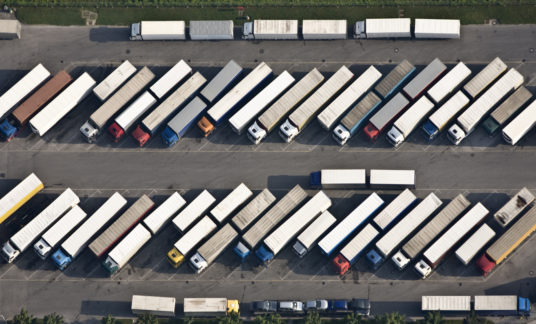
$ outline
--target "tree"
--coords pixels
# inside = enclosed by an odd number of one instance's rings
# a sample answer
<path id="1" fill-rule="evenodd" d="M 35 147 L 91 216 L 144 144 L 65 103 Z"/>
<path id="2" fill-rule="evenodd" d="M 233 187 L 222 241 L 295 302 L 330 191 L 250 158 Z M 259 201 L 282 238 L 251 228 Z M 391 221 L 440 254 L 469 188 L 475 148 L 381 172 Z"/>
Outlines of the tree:
<path id="1" fill-rule="evenodd" d="M 233 311 L 226 317 L 220 318 L 218 321 L 219 324 L 240 324 L 242 323 L 242 319 L 240 317 L 239 313 Z"/>
<path id="2" fill-rule="evenodd" d="M 429 312 L 425 315 L 424 319 L 424 323 L 427 324 L 440 324 L 444 323 L 443 317 L 442 316 L 439 311 L 435 311 L 433 312 Z"/>
<path id="3" fill-rule="evenodd" d="M 351 313 L 346 316 L 345 321 L 346 324 L 359 324 L 363 323 L 363 322 L 360 315 L 355 313 Z"/>
<path id="4" fill-rule="evenodd" d="M 185 318 L 183 321 L 183 324 L 193 324 L 194 322 L 193 318 L 191 317 L 187 317 L 189 318 Z"/>
<path id="5" fill-rule="evenodd" d="M 44 316 L 43 321 L 44 324 L 63 324 L 64 322 L 63 316 L 54 312 L 50 314 Z"/>
<path id="6" fill-rule="evenodd" d="M 396 312 L 392 313 L 387 313 L 382 315 L 376 316 L 376 322 L 382 324 L 404 324 L 405 322 L 405 316 Z"/>
<path id="7" fill-rule="evenodd" d="M 101 320 L 101 324 L 114 324 L 116 323 L 116 319 L 110 314 L 106 315 L 108 316 L 102 318 Z"/>
<path id="8" fill-rule="evenodd" d="M 138 321 L 137 319 L 138 324 L 158 324 L 158 320 L 157 320 L 156 316 L 153 315 L 148 313 L 145 313 L 138 316 Z"/>
<path id="9" fill-rule="evenodd" d="M 28 313 L 26 309 L 22 308 L 19 314 L 15 315 L 13 319 L 13 324 L 32 324 L 34 320 L 34 319 L 33 315 L 29 314 Z"/>
<path id="10" fill-rule="evenodd" d="M 254 323 L 257 324 L 283 324 L 283 322 L 279 314 L 275 313 L 271 313 L 273 314 L 266 314 L 261 316 L 257 316 L 255 319 Z"/>
<path id="11" fill-rule="evenodd" d="M 304 323 L 307 324 L 321 324 L 322 322 L 318 313 L 316 312 L 308 312 L 306 316 L 305 315 Z"/>
<path id="12" fill-rule="evenodd" d="M 474 311 L 470 311 L 472 312 L 464 319 L 463 323 L 466 324 L 493 324 L 493 322 L 488 320 L 484 318 L 478 317 Z"/>

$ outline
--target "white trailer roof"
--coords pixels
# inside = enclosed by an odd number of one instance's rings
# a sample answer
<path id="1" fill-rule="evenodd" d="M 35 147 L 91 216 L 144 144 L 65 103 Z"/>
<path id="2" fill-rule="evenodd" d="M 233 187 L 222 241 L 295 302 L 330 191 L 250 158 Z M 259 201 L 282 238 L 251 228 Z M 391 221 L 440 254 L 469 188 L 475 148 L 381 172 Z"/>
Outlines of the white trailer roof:
<path id="1" fill-rule="evenodd" d="M 517 193 L 504 205 L 497 211 L 494 215 L 495 220 L 503 227 L 507 225 L 514 219 L 535 200 L 535 196 L 533 195 L 531 191 L 524 187 Z"/>
<path id="2" fill-rule="evenodd" d="M 430 120 L 436 127 L 440 129 L 446 124 L 454 118 L 470 101 L 464 93 L 460 90 L 447 101 L 430 116 Z"/>
<path id="3" fill-rule="evenodd" d="M 371 186 L 415 186 L 415 170 L 390 170 L 370 169 L 370 179 L 369 181 Z"/>
<path id="4" fill-rule="evenodd" d="M 435 103 L 438 103 L 448 96 L 451 92 L 459 86 L 466 78 L 470 76 L 471 70 L 462 62 L 460 62 L 446 74 L 433 86 L 432 86 L 428 92 L 428 95 L 433 99 Z"/>
<path id="5" fill-rule="evenodd" d="M 0 118 L 4 119 L 3 118 L 5 114 L 9 112 L 12 108 L 29 94 L 50 76 L 50 72 L 40 63 L 36 66 L 0 97 Z"/>
<path id="6" fill-rule="evenodd" d="M 322 191 L 320 191 L 314 196 L 303 206 L 297 211 L 281 225 L 264 240 L 265 245 L 272 251 L 274 255 L 278 253 L 291 240 L 305 227 L 319 215 L 331 206 L 331 199 Z"/>
<path id="7" fill-rule="evenodd" d="M 173 220 L 174 225 L 179 229 L 182 233 L 205 212 L 216 200 L 207 190 L 203 190 L 200 194 L 183 209 Z"/>
<path id="8" fill-rule="evenodd" d="M 252 99 L 235 113 L 229 120 L 229 122 L 234 131 L 240 134 L 243 129 L 267 106 L 289 87 L 295 80 L 286 70 L 282 73 Z"/>
<path id="9" fill-rule="evenodd" d="M 232 20 L 209 20 L 195 21 L 189 20 L 189 35 L 192 40 L 230 40 L 234 39 L 234 25 Z"/>
<path id="10" fill-rule="evenodd" d="M 475 76 L 464 86 L 464 89 L 473 99 L 489 85 L 507 69 L 507 65 L 498 57 L 491 62 L 481 71 Z"/>
<path id="11" fill-rule="evenodd" d="M 349 86 L 336 98 L 319 114 L 317 118 L 323 128 L 327 130 L 331 129 L 338 120 L 344 113 L 354 103 L 362 96 L 371 89 L 374 84 L 380 79 L 382 74 L 372 65 L 364 72 Z"/>
<path id="12" fill-rule="evenodd" d="M 96 82 L 87 72 L 85 72 L 72 83 L 55 98 L 34 116 L 29 122 L 32 128 L 32 130 L 40 136 L 42 136 L 47 132 L 79 103 L 90 93 Z"/>
<path id="13" fill-rule="evenodd" d="M 173 245 L 183 256 L 186 256 L 191 249 L 192 249 L 204 238 L 217 228 L 217 225 L 211 220 L 209 216 L 205 216 L 187 232 Z"/>
<path id="14" fill-rule="evenodd" d="M 191 313 L 197 314 L 202 313 L 226 313 L 228 305 L 226 298 L 184 298 L 184 304 L 183 302 L 184 309 L 184 313 L 187 315 Z"/>
<path id="15" fill-rule="evenodd" d="M 471 311 L 471 296 L 422 296 L 422 311 Z"/>
<path id="16" fill-rule="evenodd" d="M 167 223 L 170 218 L 184 206 L 186 202 L 178 192 L 175 192 L 167 198 L 164 202 L 149 215 L 143 220 L 143 222 L 151 232 L 154 235 Z"/>
<path id="17" fill-rule="evenodd" d="M 411 259 L 415 258 L 425 247 L 455 219 L 465 210 L 470 206 L 470 203 L 461 193 L 448 204 L 430 221 L 402 247 L 407 256 Z"/>
<path id="18" fill-rule="evenodd" d="M 398 64 L 395 68 L 388 73 L 386 77 L 382 79 L 375 88 L 375 91 L 379 94 L 384 98 L 388 97 L 396 88 L 404 80 L 416 69 L 410 62 L 405 59 Z"/>
<path id="19" fill-rule="evenodd" d="M 204 88 L 200 93 L 208 102 L 212 103 L 216 97 L 218 97 L 229 85 L 243 70 L 241 66 L 237 64 L 234 60 L 230 60 L 225 66 Z"/>
<path id="20" fill-rule="evenodd" d="M 345 19 L 339 20 L 305 20 L 305 18 L 302 22 L 302 34 L 304 39 L 347 39 L 347 22 Z"/>
<path id="21" fill-rule="evenodd" d="M 148 92 L 150 91 L 146 91 L 140 96 L 119 115 L 114 121 L 125 131 L 129 129 L 132 125 L 135 122 L 153 105 L 158 101 Z"/>
<path id="22" fill-rule="evenodd" d="M 447 69 L 446 65 L 441 62 L 438 58 L 436 58 L 429 64 L 416 76 L 402 89 L 411 99 L 415 99 L 418 96 L 435 80 Z"/>
<path id="23" fill-rule="evenodd" d="M 120 65 L 93 89 L 93 93 L 102 101 L 103 101 L 113 93 L 117 89 L 132 75 L 136 72 L 137 68 L 127 60 Z"/>
<path id="24" fill-rule="evenodd" d="M 128 262 L 141 248 L 144 244 L 150 240 L 152 234 L 141 224 L 137 224 L 131 232 L 123 238 L 111 251 L 108 255 L 107 259 L 111 259 L 117 263 L 119 268 L 121 268 L 128 263 Z"/>
<path id="25" fill-rule="evenodd" d="M 144 67 L 139 71 L 129 80 L 91 115 L 90 119 L 99 129 L 103 128 L 110 118 L 111 118 L 128 102 L 150 82 L 154 78 L 154 74 L 146 67 Z"/>
<path id="26" fill-rule="evenodd" d="M 405 135 L 403 136 L 407 138 L 410 134 L 426 116 L 435 106 L 426 96 L 423 96 L 411 106 L 395 121 L 394 126 Z"/>
<path id="27" fill-rule="evenodd" d="M 532 93 L 525 87 L 521 86 L 513 93 L 502 103 L 490 114 L 493 119 L 500 125 L 502 125 L 511 117 L 532 97 Z"/>
<path id="28" fill-rule="evenodd" d="M 258 20 L 254 20 L 254 33 L 255 39 L 298 39 L 298 20 Z"/>
<path id="29" fill-rule="evenodd" d="M 3 39 L 20 39 L 21 37 L 21 24 L 18 20 L 14 19 L 1 19 L 0 22 L 0 38 Z"/>
<path id="30" fill-rule="evenodd" d="M 49 248 L 54 248 L 64 237 L 81 222 L 84 220 L 87 215 L 78 205 L 76 205 L 70 210 L 44 234 L 43 233 L 42 239 L 51 247 Z"/>
<path id="31" fill-rule="evenodd" d="M 174 297 L 160 297 L 152 296 L 132 295 L 131 311 L 136 314 L 141 314 L 149 312 L 154 314 L 155 312 L 161 314 L 167 313 L 170 314 L 175 314 L 176 300 Z"/>
<path id="32" fill-rule="evenodd" d="M 143 40 L 169 40 L 173 39 L 180 40 L 185 40 L 185 21 L 141 21 L 141 32 Z"/>
<path id="33" fill-rule="evenodd" d="M 497 103 L 500 100 L 510 92 L 522 85 L 524 78 L 518 71 L 512 68 L 494 84 L 481 96 L 466 109 L 458 118 L 459 125 L 463 128 L 466 133 L 473 129 L 480 121 Z"/>
<path id="34" fill-rule="evenodd" d="M 420 202 L 417 206 L 400 221 L 376 243 L 376 246 L 383 256 L 386 257 L 409 235 L 437 209 L 442 205 L 442 201 L 433 193 L 430 193 L 427 197 Z"/>
<path id="35" fill-rule="evenodd" d="M 457 249 L 455 253 L 456 257 L 465 265 L 468 265 L 469 263 L 478 252 L 495 236 L 495 232 L 486 224 L 483 224 L 480 228 Z"/>
<path id="36" fill-rule="evenodd" d="M 314 68 L 283 95 L 262 114 L 259 116 L 258 121 L 269 131 L 295 106 L 321 83 L 324 79 L 323 75 L 315 68 Z"/>
<path id="37" fill-rule="evenodd" d="M 322 186 L 328 186 L 347 185 L 366 185 L 366 169 L 322 169 L 321 172 L 321 182 Z"/>
<path id="38" fill-rule="evenodd" d="M 483 220 L 483 218 L 487 216 L 489 212 L 481 203 L 478 203 L 463 216 L 430 246 L 423 254 L 423 255 L 430 263 L 435 265 L 457 242 Z"/>
<path id="39" fill-rule="evenodd" d="M 57 198 L 20 230 L 9 239 L 21 253 L 40 235 L 68 210 L 76 205 L 80 202 L 79 197 L 69 188 L 57 197 Z"/>
<path id="40" fill-rule="evenodd" d="M 478 295 L 474 297 L 474 307 L 475 311 L 484 311 L 489 310 L 493 311 L 510 310 L 518 310 L 518 296 L 514 295 L 502 295 L 488 296 Z"/>
<path id="41" fill-rule="evenodd" d="M 1 223 L 10 216 L 32 197 L 44 188 L 44 186 L 40 179 L 33 173 L 32 173 L 19 183 L 0 199 L 0 223 Z"/>
<path id="42" fill-rule="evenodd" d="M 388 205 L 373 219 L 374 222 L 380 229 L 384 230 L 390 224 L 400 215 L 406 210 L 415 202 L 417 198 L 409 189 L 406 189 L 401 193 Z"/>
<path id="43" fill-rule="evenodd" d="M 456 19 L 415 19 L 415 28 L 414 33 L 416 38 L 428 38 L 449 39 L 453 38 L 457 39 L 460 38 L 460 20 Z"/>
<path id="44" fill-rule="evenodd" d="M 208 264 L 212 263 L 232 242 L 238 235 L 238 233 L 233 227 L 230 223 L 227 223 L 211 237 L 199 248 L 197 252 L 203 257 Z"/>
<path id="45" fill-rule="evenodd" d="M 168 122 L 168 126 L 180 137 L 184 135 L 187 126 L 189 127 L 196 118 L 207 108 L 207 104 L 197 96 L 193 99 L 178 113 Z"/>
<path id="46" fill-rule="evenodd" d="M 264 80 L 270 75 L 272 74 L 272 69 L 264 62 L 262 62 L 254 69 L 232 89 L 209 109 L 207 113 L 215 122 L 218 122 L 227 114 L 246 96 Z"/>
<path id="47" fill-rule="evenodd" d="M 298 185 L 297 185 L 292 189 L 272 207 L 266 212 L 264 216 L 255 223 L 243 236 L 243 240 L 253 249 L 271 230 L 273 228 L 303 201 L 307 197 L 307 193 Z"/>
<path id="48" fill-rule="evenodd" d="M 376 238 L 379 233 L 372 224 L 367 224 L 351 241 L 347 243 L 345 247 L 341 250 L 341 254 L 349 261 L 352 263 L 357 256 Z"/>
<path id="49" fill-rule="evenodd" d="M 377 210 L 385 203 L 376 193 L 372 193 L 349 214 L 319 242 L 318 245 L 324 254 L 329 255 L 338 247 L 341 242 L 351 234 L 373 214 Z"/>
<path id="50" fill-rule="evenodd" d="M 290 114 L 289 119 L 292 123 L 300 129 L 309 122 L 312 118 L 320 109 L 328 101 L 352 79 L 353 73 L 344 65 L 335 73 L 294 111 Z"/>
<path id="51" fill-rule="evenodd" d="M 61 248 L 69 255 L 74 258 L 83 250 L 92 236 L 96 233 L 127 204 L 127 200 L 121 196 L 118 192 L 116 192 L 87 219 L 74 233 L 69 236 L 69 238 L 62 243 Z"/>
<path id="52" fill-rule="evenodd" d="M 157 81 L 150 87 L 151 92 L 153 93 L 160 99 L 167 93 L 176 85 L 183 79 L 188 75 L 192 73 L 192 68 L 183 60 L 181 60 L 171 68 Z"/>
<path id="53" fill-rule="evenodd" d="M 387 124 L 409 104 L 409 102 L 403 94 L 399 92 L 392 98 L 378 111 L 370 118 L 370 123 L 375 126 L 378 130 L 382 130 L 385 126 Z"/>
<path id="54" fill-rule="evenodd" d="M 410 18 L 381 18 L 379 19 L 366 19 L 365 23 L 366 33 L 367 38 L 382 38 L 405 37 L 411 37 L 410 25 L 411 21 Z"/>
<path id="55" fill-rule="evenodd" d="M 321 235 L 332 225 L 336 222 L 336 218 L 328 211 L 326 210 L 314 221 L 299 235 L 297 239 L 302 245 L 308 249 L 310 249 L 314 242 L 316 242 Z"/>
<path id="56" fill-rule="evenodd" d="M 210 211 L 211 215 L 221 224 L 229 215 L 241 205 L 247 201 L 253 194 L 251 190 L 243 183 L 241 183 L 218 204 Z"/>
<path id="57" fill-rule="evenodd" d="M 238 229 L 242 232 L 246 228 L 259 216 L 271 205 L 275 202 L 276 198 L 268 189 L 264 189 L 232 218 L 232 221 Z"/>
<path id="58" fill-rule="evenodd" d="M 502 131 L 503 137 L 509 144 L 515 145 L 529 130 L 533 128 L 536 123 L 536 99 L 516 117 L 509 123 L 504 127 Z"/>

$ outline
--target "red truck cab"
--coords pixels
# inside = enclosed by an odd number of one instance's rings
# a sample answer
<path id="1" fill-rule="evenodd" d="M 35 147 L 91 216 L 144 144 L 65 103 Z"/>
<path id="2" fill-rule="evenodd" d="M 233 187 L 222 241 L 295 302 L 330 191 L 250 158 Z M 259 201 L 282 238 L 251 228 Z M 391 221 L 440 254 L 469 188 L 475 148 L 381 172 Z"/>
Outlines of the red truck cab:
<path id="1" fill-rule="evenodd" d="M 484 278 L 485 277 L 493 270 L 493 269 L 496 265 L 495 262 L 491 261 L 485 253 L 477 260 L 476 265 L 482 270 Z"/>
<path id="2" fill-rule="evenodd" d="M 142 129 L 140 125 L 138 125 L 132 132 L 131 134 L 136 141 L 138 142 L 139 146 L 139 147 L 143 147 L 147 142 L 150 138 L 150 134 L 146 132 Z"/>
<path id="3" fill-rule="evenodd" d="M 108 127 L 108 131 L 111 136 L 113 141 L 116 143 L 120 140 L 119 139 L 123 137 L 125 133 L 123 129 L 115 122 Z"/>
<path id="4" fill-rule="evenodd" d="M 370 123 L 366 125 L 363 131 L 368 138 L 369 140 L 374 141 L 378 138 L 380 131 L 371 123 Z"/>
<path id="5" fill-rule="evenodd" d="M 349 262 L 341 255 L 343 254 L 339 254 L 333 259 L 332 263 L 337 274 L 342 276 L 343 275 L 349 270 L 351 266 Z"/>

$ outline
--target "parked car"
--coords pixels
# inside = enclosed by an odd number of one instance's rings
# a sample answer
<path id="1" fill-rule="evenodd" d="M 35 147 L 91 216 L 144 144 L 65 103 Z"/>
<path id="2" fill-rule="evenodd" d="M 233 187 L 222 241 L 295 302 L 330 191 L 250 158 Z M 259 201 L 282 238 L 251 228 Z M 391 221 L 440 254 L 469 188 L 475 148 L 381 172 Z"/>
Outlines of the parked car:
<path id="1" fill-rule="evenodd" d="M 286 313 L 303 313 L 304 309 L 304 305 L 303 302 L 299 301 L 280 301 L 279 304 L 279 312 Z"/>
<path id="2" fill-rule="evenodd" d="M 328 311 L 333 312 L 347 312 L 349 311 L 348 302 L 349 301 L 343 300 L 330 300 L 328 303 Z"/>
<path id="3" fill-rule="evenodd" d="M 312 300 L 306 301 L 305 306 L 306 311 L 319 311 L 317 312 L 326 311 L 328 308 L 328 301 L 323 299 L 319 300 Z"/>
<path id="4" fill-rule="evenodd" d="M 266 313 L 277 312 L 277 301 L 265 300 L 267 301 L 256 301 L 252 303 L 252 312 L 255 313 Z"/>
<path id="5" fill-rule="evenodd" d="M 350 308 L 354 311 L 364 316 L 370 316 L 371 306 L 369 299 L 352 299 L 351 303 L 350 304 Z"/>

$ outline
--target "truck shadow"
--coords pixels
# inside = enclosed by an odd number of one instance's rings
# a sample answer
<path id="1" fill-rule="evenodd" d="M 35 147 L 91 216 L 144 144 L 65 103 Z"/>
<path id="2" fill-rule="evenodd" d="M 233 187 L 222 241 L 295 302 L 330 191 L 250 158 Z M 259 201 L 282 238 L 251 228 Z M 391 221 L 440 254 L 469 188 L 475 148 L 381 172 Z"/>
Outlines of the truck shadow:
<path id="1" fill-rule="evenodd" d="M 103 27 L 97 27 L 89 29 L 89 40 L 93 42 L 105 43 L 108 42 L 131 42 L 130 38 L 130 27 L 119 27 L 105 26 Z"/>

